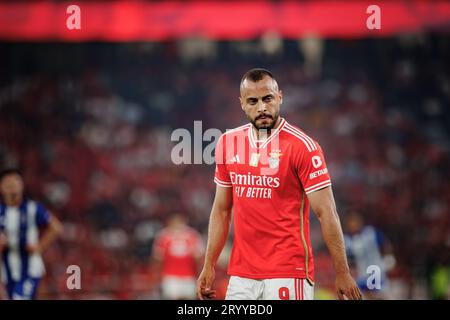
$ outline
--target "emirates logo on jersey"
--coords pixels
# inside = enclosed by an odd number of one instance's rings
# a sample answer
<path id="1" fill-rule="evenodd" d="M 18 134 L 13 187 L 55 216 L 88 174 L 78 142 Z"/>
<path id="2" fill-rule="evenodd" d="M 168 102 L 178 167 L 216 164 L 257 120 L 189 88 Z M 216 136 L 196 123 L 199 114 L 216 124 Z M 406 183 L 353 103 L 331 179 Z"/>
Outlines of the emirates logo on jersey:
<path id="1" fill-rule="evenodd" d="M 274 177 L 263 175 L 253 175 L 249 172 L 246 174 L 239 174 L 234 172 L 230 172 L 231 183 L 234 185 L 253 186 L 263 187 L 278 188 L 280 185 L 280 177 Z"/>
<path id="2" fill-rule="evenodd" d="M 254 198 L 265 199 L 271 199 L 272 195 L 272 189 L 280 187 L 280 178 L 263 175 L 253 175 L 249 172 L 246 174 L 238 174 L 234 172 L 230 172 L 231 183 L 235 186 L 235 192 L 238 197 Z"/>

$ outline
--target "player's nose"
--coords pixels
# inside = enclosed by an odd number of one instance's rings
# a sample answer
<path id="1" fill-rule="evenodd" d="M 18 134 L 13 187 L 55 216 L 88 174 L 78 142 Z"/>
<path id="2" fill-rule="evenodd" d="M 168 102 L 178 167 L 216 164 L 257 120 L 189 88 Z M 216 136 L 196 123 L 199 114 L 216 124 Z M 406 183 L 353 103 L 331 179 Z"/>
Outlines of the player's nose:
<path id="1" fill-rule="evenodd" d="M 260 101 L 258 101 L 257 107 L 257 111 L 260 113 L 262 113 L 266 111 L 267 110 L 266 105 L 261 99 Z"/>

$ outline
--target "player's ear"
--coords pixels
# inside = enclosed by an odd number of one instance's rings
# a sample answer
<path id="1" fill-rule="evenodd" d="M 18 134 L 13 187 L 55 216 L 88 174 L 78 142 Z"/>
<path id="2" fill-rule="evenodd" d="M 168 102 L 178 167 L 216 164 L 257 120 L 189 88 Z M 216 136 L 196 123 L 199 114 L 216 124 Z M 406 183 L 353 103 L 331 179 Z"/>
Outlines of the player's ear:
<path id="1" fill-rule="evenodd" d="M 246 111 L 244 109 L 244 105 L 242 97 L 239 97 L 240 104 L 243 111 Z"/>
<path id="2" fill-rule="evenodd" d="M 281 88 L 278 92 L 280 100 L 280 104 L 282 104 L 283 98 L 283 94 Z"/>

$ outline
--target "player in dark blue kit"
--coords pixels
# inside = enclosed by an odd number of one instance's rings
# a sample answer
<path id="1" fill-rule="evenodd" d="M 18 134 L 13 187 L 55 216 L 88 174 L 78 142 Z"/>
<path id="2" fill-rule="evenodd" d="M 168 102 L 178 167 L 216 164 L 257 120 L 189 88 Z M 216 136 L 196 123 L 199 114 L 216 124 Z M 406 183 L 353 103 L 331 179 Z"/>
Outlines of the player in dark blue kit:
<path id="1" fill-rule="evenodd" d="M 0 191 L 2 198 L 0 205 L 0 253 L 1 257 L 0 272 L 2 282 L 10 299 L 19 300 L 27 300 L 35 298 L 40 279 L 45 274 L 45 269 L 41 254 L 57 237 L 62 231 L 62 226 L 58 219 L 53 216 L 40 204 L 24 196 L 24 183 L 20 171 L 13 169 L 4 171 L 0 175 Z"/>
<path id="2" fill-rule="evenodd" d="M 357 211 L 351 211 L 346 218 L 346 231 L 344 236 L 347 254 L 349 258 L 350 264 L 355 269 L 357 278 L 357 283 L 364 295 L 365 299 L 389 299 L 389 283 L 387 273 L 395 263 L 395 259 L 392 253 L 392 248 L 390 243 L 384 236 L 380 230 L 370 225 L 365 225 L 362 217 Z M 374 277 L 379 277 L 378 282 Z"/>

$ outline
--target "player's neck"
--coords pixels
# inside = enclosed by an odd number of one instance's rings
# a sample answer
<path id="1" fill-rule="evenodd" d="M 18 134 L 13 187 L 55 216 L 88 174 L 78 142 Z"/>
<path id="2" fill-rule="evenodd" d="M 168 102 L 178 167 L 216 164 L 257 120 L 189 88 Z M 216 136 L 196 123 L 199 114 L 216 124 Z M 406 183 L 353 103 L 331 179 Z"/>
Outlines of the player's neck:
<path id="1" fill-rule="evenodd" d="M 263 129 L 259 130 L 253 126 L 252 127 L 256 137 L 258 141 L 264 141 L 269 138 L 272 133 L 273 132 L 278 128 L 281 122 L 281 117 L 278 117 L 277 121 L 273 128 L 271 129 Z"/>
<path id="2" fill-rule="evenodd" d="M 23 200 L 23 197 L 5 197 L 4 201 L 7 207 L 19 207 L 21 204 Z"/>

